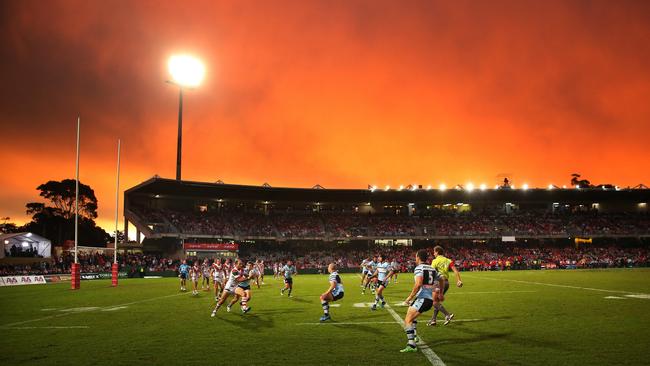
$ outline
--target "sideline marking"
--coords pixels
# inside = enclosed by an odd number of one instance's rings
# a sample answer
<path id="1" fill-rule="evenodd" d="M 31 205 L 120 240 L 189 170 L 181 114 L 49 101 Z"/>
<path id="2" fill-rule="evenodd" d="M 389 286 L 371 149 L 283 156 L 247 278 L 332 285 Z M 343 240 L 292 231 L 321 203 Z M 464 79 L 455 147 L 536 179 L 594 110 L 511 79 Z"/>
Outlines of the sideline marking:
<path id="1" fill-rule="evenodd" d="M 591 291 L 595 291 L 611 293 L 620 293 L 636 295 L 644 295 L 650 297 L 650 295 L 636 292 L 632 292 L 619 290 L 611 290 L 595 288 L 566 285 L 548 283 L 540 282 L 529 281 L 506 279 L 500 279 L 488 277 L 471 277 L 474 278 L 483 279 L 495 281 L 503 281 L 519 283 L 530 284 L 542 285 L 546 286 L 566 288 L 586 290 Z"/>
<path id="2" fill-rule="evenodd" d="M 538 291 L 486 291 L 465 292 L 461 290 L 460 292 L 456 291 L 455 290 L 453 294 L 454 296 L 458 295 L 475 294 L 500 294 L 521 293 L 533 293 Z"/>
<path id="3" fill-rule="evenodd" d="M 614 296 L 608 296 L 604 297 L 604 299 L 625 299 L 624 297 Z"/>
<path id="4" fill-rule="evenodd" d="M 626 297 L 633 298 L 646 299 L 650 299 L 650 294 L 632 294 L 630 295 L 625 295 Z"/>

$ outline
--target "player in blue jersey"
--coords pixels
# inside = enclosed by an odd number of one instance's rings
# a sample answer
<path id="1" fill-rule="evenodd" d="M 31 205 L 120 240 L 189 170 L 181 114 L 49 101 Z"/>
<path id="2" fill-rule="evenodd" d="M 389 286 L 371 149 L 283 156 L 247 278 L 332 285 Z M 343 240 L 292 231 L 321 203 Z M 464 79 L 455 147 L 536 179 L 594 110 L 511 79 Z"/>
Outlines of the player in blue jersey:
<path id="1" fill-rule="evenodd" d="M 284 295 L 284 291 L 288 291 L 288 297 L 291 297 L 292 290 L 293 284 L 293 280 L 292 276 L 297 273 L 296 268 L 293 264 L 292 260 L 288 260 L 286 265 L 282 267 L 281 272 L 283 274 L 284 278 L 285 287 L 281 289 L 281 295 Z"/>
<path id="2" fill-rule="evenodd" d="M 180 289 L 182 291 L 187 291 L 186 288 L 186 281 L 189 275 L 189 272 L 190 268 L 188 264 L 187 266 L 186 260 L 182 260 L 182 262 L 180 266 L 179 267 Z"/>
<path id="3" fill-rule="evenodd" d="M 322 307 L 324 314 L 320 319 L 321 323 L 322 322 L 332 319 L 329 314 L 329 302 L 333 302 L 342 299 L 344 296 L 344 290 L 341 279 L 337 271 L 336 263 L 330 263 L 328 267 L 329 277 L 329 283 L 330 285 L 327 291 L 320 296 Z"/>
<path id="4" fill-rule="evenodd" d="M 428 254 L 426 250 L 419 250 L 416 255 L 416 266 L 414 270 L 414 285 L 412 291 L 406 299 L 405 303 L 410 304 L 404 322 L 404 326 L 408 341 L 407 346 L 399 352 L 416 352 L 417 332 L 417 317 L 421 314 L 431 309 L 431 307 L 445 299 L 441 289 L 444 289 L 445 281 L 444 277 L 440 275 L 436 269 L 426 264 L 428 261 Z"/>
<path id="5" fill-rule="evenodd" d="M 385 301 L 383 295 L 384 289 L 388 286 L 390 279 L 394 273 L 392 268 L 389 262 L 385 259 L 383 255 L 378 256 L 378 262 L 376 266 L 375 272 L 373 274 L 377 279 L 378 286 L 375 297 L 375 303 L 372 305 L 371 310 L 376 310 L 379 303 L 382 308 L 385 306 Z"/>

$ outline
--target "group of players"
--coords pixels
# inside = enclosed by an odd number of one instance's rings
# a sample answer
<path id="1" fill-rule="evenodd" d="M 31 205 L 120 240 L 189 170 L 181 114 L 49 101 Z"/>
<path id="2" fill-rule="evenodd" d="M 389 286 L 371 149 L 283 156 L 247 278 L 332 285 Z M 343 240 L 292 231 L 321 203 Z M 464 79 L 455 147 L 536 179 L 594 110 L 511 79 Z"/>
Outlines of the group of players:
<path id="1" fill-rule="evenodd" d="M 414 284 L 412 290 L 403 303 L 409 307 L 403 323 L 407 338 L 407 346 L 399 352 L 417 352 L 417 319 L 421 314 L 434 308 L 433 316 L 427 325 L 436 325 L 438 313 L 442 312 L 445 317 L 445 325 L 450 323 L 455 315 L 446 310 L 442 303 L 449 288 L 449 271 L 452 270 L 456 276 L 457 286 L 462 288 L 463 284 L 453 261 L 445 257 L 443 248 L 437 245 L 434 249 L 434 258 L 429 266 L 428 261 L 429 255 L 426 250 L 419 250 L 415 255 Z M 258 287 L 263 284 L 264 261 L 246 262 L 239 259 L 232 260 L 228 259 L 223 263 L 218 258 L 210 265 L 207 259 L 200 266 L 198 261 L 190 267 L 184 260 L 179 269 L 181 281 L 181 291 L 186 291 L 186 279 L 190 277 L 193 285 L 193 294 L 198 294 L 199 277 L 203 278 L 202 286 L 209 288 L 209 279 L 212 278 L 214 287 L 216 304 L 210 316 L 215 317 L 218 311 L 231 295 L 232 299 L 226 307 L 228 312 L 239 300 L 242 313 L 247 313 L 252 309 L 248 304 L 252 296 L 250 283 L 254 281 Z M 385 306 L 386 302 L 383 294 L 391 279 L 396 282 L 399 271 L 397 262 L 388 262 L 383 255 L 378 255 L 370 259 L 365 259 L 361 264 L 362 274 L 361 285 L 363 294 L 370 287 L 375 295 L 375 301 L 370 309 L 374 311 Z M 344 297 L 344 288 L 335 263 L 329 263 L 328 268 L 328 276 L 329 287 L 320 297 L 323 314 L 319 320 L 323 322 L 330 320 L 329 304 Z M 289 259 L 284 266 L 274 266 L 274 276 L 283 276 L 285 285 L 281 290 L 281 296 L 286 293 L 290 298 L 293 287 L 293 275 L 297 274 L 296 266 Z"/>

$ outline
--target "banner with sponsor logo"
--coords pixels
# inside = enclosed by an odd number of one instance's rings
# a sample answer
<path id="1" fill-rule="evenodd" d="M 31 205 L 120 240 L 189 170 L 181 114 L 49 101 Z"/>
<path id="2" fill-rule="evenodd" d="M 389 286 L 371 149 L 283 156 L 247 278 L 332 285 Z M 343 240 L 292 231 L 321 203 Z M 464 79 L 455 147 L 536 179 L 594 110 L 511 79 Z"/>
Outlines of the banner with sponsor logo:
<path id="1" fill-rule="evenodd" d="M 239 243 L 184 243 L 184 250 L 199 250 L 220 251 L 238 251 L 239 247 Z"/>
<path id="2" fill-rule="evenodd" d="M 28 285 L 45 284 L 46 282 L 45 278 L 41 275 L 36 276 L 34 275 L 27 275 L 23 276 L 8 276 L 0 277 L 0 286 L 11 286 Z"/>
<path id="3" fill-rule="evenodd" d="M 82 280 L 86 280 L 105 279 L 110 279 L 112 278 L 112 274 L 108 272 L 103 272 L 99 273 L 81 273 L 80 276 Z M 118 274 L 118 278 L 125 278 L 127 277 L 127 273 L 125 272 L 119 272 Z"/>

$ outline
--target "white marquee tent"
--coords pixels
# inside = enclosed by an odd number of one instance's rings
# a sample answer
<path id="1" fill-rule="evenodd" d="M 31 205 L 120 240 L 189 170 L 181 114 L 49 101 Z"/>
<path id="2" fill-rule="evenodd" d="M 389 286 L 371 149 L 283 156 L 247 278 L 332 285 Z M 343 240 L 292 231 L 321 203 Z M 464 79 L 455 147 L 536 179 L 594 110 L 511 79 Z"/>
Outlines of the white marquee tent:
<path id="1" fill-rule="evenodd" d="M 33 250 L 37 251 L 38 255 L 47 258 L 51 257 L 51 242 L 50 240 L 30 232 L 25 232 L 21 233 L 0 234 L 0 241 L 3 245 L 3 249 L 0 253 L 0 258 L 4 258 L 7 253 L 12 253 L 12 246 L 16 252 L 20 253 L 29 250 Z"/>

